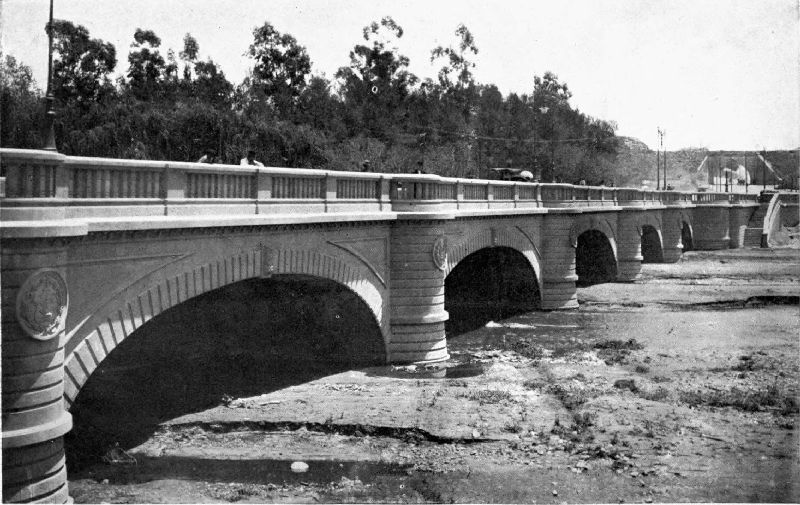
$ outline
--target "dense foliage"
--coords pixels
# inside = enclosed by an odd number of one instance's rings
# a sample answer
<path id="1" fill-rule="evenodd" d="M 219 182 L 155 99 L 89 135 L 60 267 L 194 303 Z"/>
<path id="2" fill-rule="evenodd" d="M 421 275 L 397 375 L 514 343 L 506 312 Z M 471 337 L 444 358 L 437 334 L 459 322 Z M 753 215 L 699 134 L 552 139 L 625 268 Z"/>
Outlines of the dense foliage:
<path id="1" fill-rule="evenodd" d="M 56 134 L 59 151 L 72 155 L 196 161 L 205 150 L 214 149 L 224 163 L 235 163 L 251 148 L 265 165 L 391 172 L 424 172 L 461 176 L 486 176 L 490 167 L 513 166 L 529 170 L 546 181 L 609 183 L 614 180 L 612 167 L 619 149 L 614 125 L 585 115 L 570 105 L 571 91 L 551 72 L 534 77 L 530 94 L 503 96 L 495 85 L 476 83 L 473 73 L 478 46 L 468 27 L 458 25 L 452 45 L 433 48 L 430 59 L 438 68 L 438 78 L 421 80 L 409 71 L 409 59 L 395 47 L 405 32 L 390 16 L 363 28 L 362 39 L 349 53 L 349 64 L 340 68 L 332 80 L 312 73 L 312 61 L 306 50 L 292 35 L 283 33 L 267 22 L 253 30 L 253 41 L 245 53 L 254 63 L 246 78 L 235 86 L 212 59 L 200 60 L 200 45 L 190 33 L 178 54 L 162 48 L 159 36 L 150 30 L 136 28 L 122 76 L 111 80 L 118 63 L 114 45 L 91 37 L 87 29 L 62 20 L 52 23 L 55 44 L 53 89 L 57 102 Z M 2 58 L 0 143 L 5 147 L 37 148 L 42 144 L 38 126 L 43 110 L 43 94 L 31 77 L 30 69 L 8 54 Z"/>

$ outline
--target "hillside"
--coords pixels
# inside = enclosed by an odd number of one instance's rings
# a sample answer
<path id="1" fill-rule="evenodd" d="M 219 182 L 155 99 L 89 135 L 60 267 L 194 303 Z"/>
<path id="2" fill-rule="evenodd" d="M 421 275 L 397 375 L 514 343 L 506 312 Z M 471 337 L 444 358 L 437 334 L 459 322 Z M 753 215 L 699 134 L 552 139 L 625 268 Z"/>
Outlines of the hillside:
<path id="1" fill-rule="evenodd" d="M 644 185 L 655 189 L 657 153 L 640 140 L 629 137 L 619 137 L 618 152 L 616 160 L 616 185 L 636 187 Z M 684 190 L 692 190 L 701 185 L 704 178 L 695 172 L 709 151 L 704 148 L 686 148 L 681 150 L 667 151 L 667 183 L 677 189 Z"/>

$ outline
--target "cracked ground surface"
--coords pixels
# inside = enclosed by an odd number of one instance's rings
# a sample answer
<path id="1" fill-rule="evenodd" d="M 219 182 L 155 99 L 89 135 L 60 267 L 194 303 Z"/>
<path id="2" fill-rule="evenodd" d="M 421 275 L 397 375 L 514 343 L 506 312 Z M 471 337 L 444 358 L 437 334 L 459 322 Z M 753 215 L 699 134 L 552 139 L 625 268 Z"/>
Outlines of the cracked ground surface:
<path id="1" fill-rule="evenodd" d="M 260 395 L 225 398 L 220 405 L 167 419 L 137 445 L 113 449 L 100 461 L 70 473 L 70 490 L 76 502 L 140 503 L 145 502 L 608 502 L 800 502 L 798 451 L 798 303 L 800 260 L 796 250 L 746 250 L 687 253 L 678 265 L 645 265 L 642 280 L 632 284 L 602 284 L 579 289 L 580 310 L 560 312 L 535 312 L 519 315 L 449 339 L 450 362 L 432 367 L 370 367 L 345 370 Z M 306 472 L 292 473 L 292 462 L 306 462 Z"/>

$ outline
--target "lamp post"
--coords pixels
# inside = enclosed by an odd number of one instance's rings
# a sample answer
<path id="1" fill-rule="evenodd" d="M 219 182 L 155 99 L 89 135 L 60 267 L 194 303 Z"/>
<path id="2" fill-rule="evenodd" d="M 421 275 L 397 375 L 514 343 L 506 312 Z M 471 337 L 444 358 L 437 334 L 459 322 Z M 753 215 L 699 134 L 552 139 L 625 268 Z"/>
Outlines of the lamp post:
<path id="1" fill-rule="evenodd" d="M 53 57 L 53 0 L 50 0 L 49 22 L 46 27 L 46 32 L 48 35 L 48 69 L 46 99 L 45 128 L 46 140 L 43 149 L 49 151 L 57 151 L 54 128 L 54 116 L 55 118 L 54 103 L 55 99 L 53 95 L 52 75 Z"/>

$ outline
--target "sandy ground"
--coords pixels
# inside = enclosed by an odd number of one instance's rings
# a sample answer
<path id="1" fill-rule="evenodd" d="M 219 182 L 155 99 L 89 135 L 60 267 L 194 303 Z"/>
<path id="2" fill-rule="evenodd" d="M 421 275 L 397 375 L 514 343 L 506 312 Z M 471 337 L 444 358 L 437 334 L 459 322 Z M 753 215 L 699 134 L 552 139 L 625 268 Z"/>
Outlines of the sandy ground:
<path id="1" fill-rule="evenodd" d="M 580 310 L 523 314 L 450 339 L 451 362 L 431 367 L 376 367 L 348 370 L 258 396 L 226 399 L 223 405 L 170 419 L 141 444 L 125 451 L 118 447 L 106 454 L 107 462 L 86 467 L 70 475 L 70 491 L 77 503 L 352 502 L 799 502 L 798 429 L 800 256 L 796 249 L 750 250 L 687 253 L 680 263 L 645 265 L 642 281 L 630 284 L 601 284 L 579 289 Z"/>

